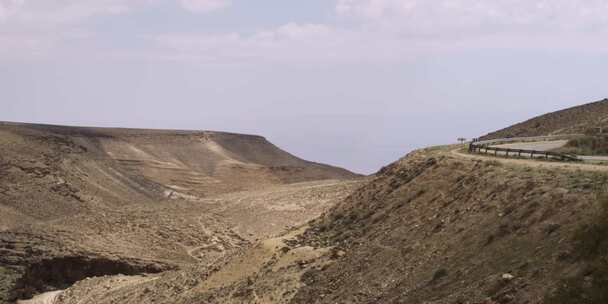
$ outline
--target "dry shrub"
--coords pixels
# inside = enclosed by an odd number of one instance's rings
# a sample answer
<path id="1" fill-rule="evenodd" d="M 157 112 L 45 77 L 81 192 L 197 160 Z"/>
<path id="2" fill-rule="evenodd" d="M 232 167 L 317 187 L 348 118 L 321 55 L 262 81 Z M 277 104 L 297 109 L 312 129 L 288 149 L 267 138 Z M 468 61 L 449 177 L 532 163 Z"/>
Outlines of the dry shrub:
<path id="1" fill-rule="evenodd" d="M 586 264 L 587 269 L 579 275 L 561 280 L 558 285 L 555 291 L 549 294 L 545 298 L 545 304 L 570 304 L 574 303 L 583 304 L 604 304 L 608 302 L 608 195 L 604 193 L 598 197 L 600 211 L 592 223 L 580 228 L 574 236 L 574 244 L 575 254 Z"/>

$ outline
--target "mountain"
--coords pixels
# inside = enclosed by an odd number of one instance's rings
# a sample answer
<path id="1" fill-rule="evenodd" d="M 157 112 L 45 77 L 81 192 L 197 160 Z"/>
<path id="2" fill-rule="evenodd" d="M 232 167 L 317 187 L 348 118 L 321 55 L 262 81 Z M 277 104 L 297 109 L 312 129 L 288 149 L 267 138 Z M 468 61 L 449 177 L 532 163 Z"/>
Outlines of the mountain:
<path id="1" fill-rule="evenodd" d="M 360 176 L 344 169 L 302 160 L 280 149 L 262 137 L 221 132 L 92 128 L 12 123 L 0 123 L 0 303 L 12 303 L 19 299 L 26 299 L 43 292 L 66 288 L 86 278 L 121 274 L 134 276 L 161 273 L 194 265 L 213 264 L 249 246 L 258 239 L 265 239 L 315 218 L 359 185 Z"/>
<path id="2" fill-rule="evenodd" d="M 334 259 L 330 265 L 320 270 L 312 269 L 303 275 L 304 287 L 299 289 L 291 303 L 333 303 L 340 301 L 347 303 L 536 303 L 563 278 L 585 270 L 575 251 L 573 239 L 583 225 L 591 222 L 598 207 L 596 197 L 607 177 L 593 172 L 571 170 L 529 169 L 524 166 L 506 165 L 496 161 L 458 158 L 444 152 L 423 150 L 414 153 L 382 170 L 373 181 L 358 190 L 316 222 L 302 240 L 311 246 L 333 247 L 342 252 L 342 256 Z"/>
<path id="3" fill-rule="evenodd" d="M 608 131 L 608 98 L 603 100 L 574 107 L 542 115 L 495 132 L 490 133 L 480 138 L 483 140 L 502 138 L 541 136 L 547 135 L 570 134 L 580 134 L 601 127 Z"/>
<path id="4" fill-rule="evenodd" d="M 46 291 L 60 290 L 59 297 L 54 293 L 40 295 L 55 298 L 57 304 L 108 303 L 257 303 L 397 303 L 478 304 L 542 303 L 549 304 L 582 303 L 601 304 L 607 299 L 608 265 L 605 258 L 608 248 L 608 166 L 497 158 L 488 156 L 467 154 L 459 144 L 417 150 L 386 166 L 373 176 L 351 180 L 322 181 L 274 186 L 265 189 L 226 193 L 200 200 L 177 198 L 173 201 L 138 204 L 121 209 L 114 214 L 103 208 L 103 219 L 97 210 L 28 228 L 12 229 L 0 234 L 0 251 L 11 253 L 0 264 L 15 282 L 6 288 L 13 299 L 24 298 Z M 541 125 L 527 135 L 540 135 L 595 126 L 595 122 L 581 118 L 571 113 L 588 113 L 581 108 L 547 116 L 554 126 Z M 101 271 L 100 264 L 112 266 L 109 271 Z M 69 230 L 74 226 L 81 227 L 82 234 Z M 15 259 L 21 268 L 9 267 Z M 504 130 L 524 130 L 520 125 Z M 50 271 L 54 276 L 37 278 Z M 84 274 L 76 271 L 83 268 L 91 270 Z M 602 107 L 603 101 L 588 107 Z M 96 226 L 98 217 L 105 222 Z"/>
<path id="5" fill-rule="evenodd" d="M 280 149 L 260 136 L 204 131 L 182 131 L 90 128 L 12 123 L 0 123 L 0 210 L 9 216 L 0 217 L 0 229 L 35 220 L 51 220 L 58 217 L 77 213 L 94 205 L 117 206 L 138 202 L 178 198 L 187 199 L 197 199 L 225 193 L 265 188 L 276 185 L 318 180 L 352 178 L 358 176 L 344 169 L 302 160 Z"/>
<path id="6" fill-rule="evenodd" d="M 586 303 L 605 303 L 605 280 L 608 270 L 602 257 L 608 248 L 608 206 L 602 194 L 608 181 L 607 167 L 504 159 L 461 153 L 461 146 L 442 146 L 418 150 L 383 168 L 318 218 L 301 227 L 269 239 L 260 240 L 211 268 L 194 266 L 155 276 L 154 283 L 138 279 L 118 290 L 108 292 L 98 287 L 117 284 L 107 277 L 78 283 L 64 292 L 62 303 L 75 303 L 93 292 L 96 303 L 208 303 L 438 303 L 444 304 L 577 303 L 581 299 L 589 299 Z M 566 122 L 559 128 L 569 128 Z"/>

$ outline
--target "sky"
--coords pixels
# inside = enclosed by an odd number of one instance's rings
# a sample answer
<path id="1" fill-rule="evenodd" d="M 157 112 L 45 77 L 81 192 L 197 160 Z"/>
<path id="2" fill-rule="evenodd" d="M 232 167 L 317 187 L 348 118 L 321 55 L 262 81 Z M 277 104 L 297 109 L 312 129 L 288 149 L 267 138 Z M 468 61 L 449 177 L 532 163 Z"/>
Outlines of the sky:
<path id="1" fill-rule="evenodd" d="M 197 0 L 0 0 L 0 120 L 90 126 L 217 130 L 262 135 L 280 147 L 305 159 L 341 166 L 362 173 L 372 173 L 416 148 L 455 142 L 458 137 L 476 137 L 536 115 L 608 97 L 605 80 L 608 69 L 608 1 L 597 0 Z"/>

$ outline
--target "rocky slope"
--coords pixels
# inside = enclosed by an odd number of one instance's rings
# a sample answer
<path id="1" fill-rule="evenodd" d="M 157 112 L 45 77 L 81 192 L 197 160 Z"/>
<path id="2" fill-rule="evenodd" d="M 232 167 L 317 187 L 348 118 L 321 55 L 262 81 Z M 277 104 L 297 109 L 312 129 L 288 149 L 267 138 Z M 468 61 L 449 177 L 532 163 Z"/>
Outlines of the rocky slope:
<path id="1" fill-rule="evenodd" d="M 85 128 L 7 123 L 0 123 L 0 210 L 7 215 L 0 218 L 0 230 L 22 223 L 30 223 L 34 220 L 48 220 L 67 215 L 75 214 L 83 210 L 126 205 L 134 202 L 155 201 L 169 198 L 194 199 L 225 193 L 268 187 L 274 185 L 317 180 L 353 178 L 357 175 L 342 169 L 302 160 L 278 148 L 259 136 L 212 132 Z"/>
<path id="2" fill-rule="evenodd" d="M 546 163 L 530 160 L 504 159 L 465 154 L 459 146 L 444 146 L 415 151 L 382 169 L 371 178 L 352 181 L 329 181 L 276 186 L 254 191 L 235 192 L 207 198 L 170 200 L 153 210 L 146 204 L 125 205 L 103 225 L 95 226 L 89 214 L 27 228 L 45 227 L 51 235 L 25 233 L 22 239 L 45 244 L 56 242 L 52 237 L 83 223 L 82 228 L 82 236 L 69 232 L 54 250 L 58 252 L 80 249 L 89 252 L 87 269 L 97 269 L 96 264 L 115 260 L 113 273 L 96 272 L 88 279 L 71 280 L 45 288 L 35 288 L 36 292 L 68 287 L 56 299 L 56 304 L 113 303 L 398 303 L 477 304 L 538 303 L 553 304 L 574 303 L 605 303 L 605 284 L 608 280 L 608 265 L 603 258 L 608 251 L 608 202 L 602 205 L 608 182 L 608 167 L 600 165 Z M 5 267 L 6 278 L 15 278 L 17 286 L 48 264 L 37 259 L 17 275 L 14 267 Z M 4 252 L 39 252 L 37 245 L 5 242 Z M 576 130 L 581 126 L 567 125 L 578 119 L 568 119 L 546 130 Z M 144 220 L 153 216 L 163 219 L 158 225 Z M 102 249 L 114 244 L 123 244 L 107 253 Z M 27 286 L 38 286 L 34 279 Z"/>
<path id="3" fill-rule="evenodd" d="M 0 279 L 0 303 L 29 298 L 41 292 L 63 289 L 86 278 L 108 275 L 150 275 L 197 265 L 207 267 L 261 239 L 276 235 L 295 225 L 300 225 L 317 216 L 353 190 L 359 182 L 350 180 L 359 176 L 346 170 L 302 160 L 276 147 L 261 137 L 215 132 L 82 128 L 6 123 L 0 125 Z"/>
<path id="4" fill-rule="evenodd" d="M 589 131 L 593 131 L 597 128 L 601 127 L 608 133 L 608 99 L 578 106 L 546 114 L 486 135 L 480 139 L 486 140 L 500 138 L 525 137 L 563 134 L 581 134 Z"/>
<path id="5" fill-rule="evenodd" d="M 308 271 L 304 280 L 305 286 L 298 291 L 292 303 L 539 303 L 547 291 L 558 283 L 559 279 L 581 270 L 582 266 L 573 253 L 572 237 L 580 226 L 591 220 L 596 205 L 596 195 L 608 180 L 607 173 L 533 169 L 525 166 L 506 165 L 493 161 L 465 160 L 423 151 L 419 151 L 382 170 L 376 179 L 356 192 L 316 223 L 303 239 L 314 246 L 335 246 L 342 249 L 345 255 L 325 269 Z"/>
<path id="6" fill-rule="evenodd" d="M 105 209 L 98 212 L 88 212 L 47 223 L 40 223 L 0 233 L 0 273 L 3 277 L 4 299 L 26 299 L 38 293 L 66 288 L 75 283 L 90 277 L 122 275 L 149 275 L 162 272 L 162 276 L 170 276 L 174 272 L 180 279 L 184 274 L 184 269 L 196 268 L 201 270 L 193 275 L 199 277 L 229 257 L 240 252 L 261 240 L 273 237 L 317 217 L 360 185 L 360 181 L 342 181 L 332 180 L 279 186 L 269 189 L 226 194 L 196 202 L 180 201 L 157 202 L 154 207 L 147 204 L 136 204 L 114 209 Z M 89 298 L 101 303 L 101 299 Z M 173 294 L 167 290 L 167 297 Z"/>
<path id="7" fill-rule="evenodd" d="M 78 283 L 61 295 L 59 303 L 232 303 L 534 303 L 542 303 L 547 294 L 558 289 L 563 278 L 580 275 L 589 270 L 578 255 L 572 239 L 584 224 L 591 223 L 598 210 L 597 196 L 608 182 L 608 171 L 550 167 L 544 168 L 523 164 L 503 163 L 492 159 L 460 157 L 452 152 L 456 147 L 443 147 L 417 151 L 382 169 L 376 176 L 309 225 L 276 238 L 262 240 L 209 267 L 193 267 L 165 273 L 146 280 L 128 277 L 107 277 Z M 114 289 L 120 280 L 135 280 L 133 284 Z M 82 298 L 93 291 L 96 296 Z M 109 291 L 98 286 L 110 286 Z"/>

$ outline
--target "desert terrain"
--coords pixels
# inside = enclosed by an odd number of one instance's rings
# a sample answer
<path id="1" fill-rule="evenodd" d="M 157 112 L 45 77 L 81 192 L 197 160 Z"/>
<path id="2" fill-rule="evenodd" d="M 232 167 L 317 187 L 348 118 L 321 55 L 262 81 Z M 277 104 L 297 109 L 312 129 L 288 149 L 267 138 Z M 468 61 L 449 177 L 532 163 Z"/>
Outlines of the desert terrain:
<path id="1" fill-rule="evenodd" d="M 465 145 L 446 145 L 415 150 L 366 178 L 339 168 L 303 161 L 273 146 L 260 137 L 210 132 L 176 131 L 111 130 L 6 124 L 2 129 L 2 196 L 3 226 L 0 237 L 1 302 L 72 304 L 81 303 L 433 303 L 437 304 L 578 303 L 605 303 L 608 268 L 604 257 L 608 250 L 608 166 L 603 164 L 508 158 L 468 153 Z M 491 138 L 570 134 L 602 127 L 608 114 L 603 115 L 607 100 L 548 114 L 485 136 Z M 567 142 L 534 142 L 538 149 L 557 149 Z"/>
<path id="2" fill-rule="evenodd" d="M 0 209 L 2 213 L 0 220 L 0 301 L 8 303 L 27 299 L 48 291 L 55 297 L 57 292 L 83 279 L 107 275 L 134 275 L 158 273 L 194 265 L 209 266 L 260 240 L 272 237 L 299 226 L 316 217 L 349 193 L 360 183 L 359 176 L 343 169 L 305 161 L 285 152 L 258 136 L 209 132 L 84 128 L 4 123 L 0 127 Z"/>

